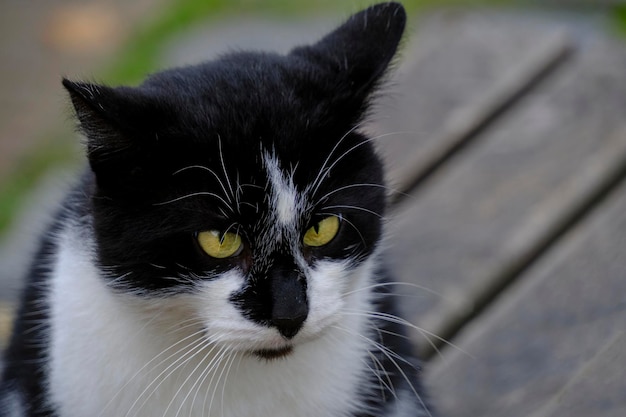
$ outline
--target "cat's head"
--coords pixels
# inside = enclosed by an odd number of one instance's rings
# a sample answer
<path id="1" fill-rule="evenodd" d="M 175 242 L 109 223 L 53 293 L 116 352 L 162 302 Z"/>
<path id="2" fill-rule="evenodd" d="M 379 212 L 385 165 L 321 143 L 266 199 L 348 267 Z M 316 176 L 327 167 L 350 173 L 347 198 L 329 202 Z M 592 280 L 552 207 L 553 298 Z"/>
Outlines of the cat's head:
<path id="1" fill-rule="evenodd" d="M 268 357 L 286 353 L 299 338 L 314 337 L 335 321 L 349 294 L 369 280 L 371 273 L 370 259 L 379 244 L 386 197 L 381 163 L 369 138 L 358 132 L 369 100 L 394 55 L 404 29 L 405 15 L 401 5 L 390 3 L 372 7 L 351 17 L 348 21 L 313 45 L 296 48 L 286 55 L 259 53 L 231 53 L 209 63 L 154 74 L 138 87 L 111 87 L 65 81 L 87 142 L 88 157 L 94 176 L 92 213 L 98 265 L 112 290 L 142 298 L 168 300 L 182 298 L 195 300 L 190 308 L 210 336 Z"/>

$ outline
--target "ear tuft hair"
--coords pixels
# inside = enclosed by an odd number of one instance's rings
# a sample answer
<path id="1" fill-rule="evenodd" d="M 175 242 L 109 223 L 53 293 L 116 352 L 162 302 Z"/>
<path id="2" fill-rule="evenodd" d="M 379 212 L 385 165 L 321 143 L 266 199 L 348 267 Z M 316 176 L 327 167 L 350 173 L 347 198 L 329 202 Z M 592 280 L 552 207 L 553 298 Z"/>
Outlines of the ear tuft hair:
<path id="1" fill-rule="evenodd" d="M 364 98 L 373 90 L 384 73 L 395 54 L 403 34 L 406 22 L 406 14 L 404 8 L 401 4 L 392 2 L 375 5 L 352 16 L 342 25 L 315 44 L 294 49 L 291 54 L 303 57 L 316 64 L 332 74 L 343 78 L 351 90 L 352 94 Z"/>
<path id="2" fill-rule="evenodd" d="M 87 153 L 92 168 L 97 175 L 101 167 L 115 164 L 125 157 L 136 145 L 132 127 L 133 121 L 139 119 L 138 115 L 142 110 L 142 100 L 141 93 L 135 89 L 128 87 L 113 88 L 101 85 L 71 81 L 63 78 L 63 85 L 69 93 L 80 127 L 87 140 Z"/>

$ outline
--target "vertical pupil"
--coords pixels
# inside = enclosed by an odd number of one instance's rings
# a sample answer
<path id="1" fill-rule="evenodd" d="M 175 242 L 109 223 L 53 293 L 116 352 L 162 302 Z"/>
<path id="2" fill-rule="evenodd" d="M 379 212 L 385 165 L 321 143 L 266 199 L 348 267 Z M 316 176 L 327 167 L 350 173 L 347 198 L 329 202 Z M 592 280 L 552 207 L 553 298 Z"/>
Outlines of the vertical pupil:
<path id="1" fill-rule="evenodd" d="M 319 234 L 320 225 L 319 221 L 318 223 L 316 223 L 313 227 L 314 230 L 316 234 Z"/>

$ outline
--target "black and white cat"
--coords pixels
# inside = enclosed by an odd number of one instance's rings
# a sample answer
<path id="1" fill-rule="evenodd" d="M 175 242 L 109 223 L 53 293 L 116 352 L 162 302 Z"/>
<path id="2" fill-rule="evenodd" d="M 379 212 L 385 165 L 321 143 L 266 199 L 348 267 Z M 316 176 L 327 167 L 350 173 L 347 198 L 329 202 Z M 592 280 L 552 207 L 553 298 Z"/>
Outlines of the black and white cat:
<path id="1" fill-rule="evenodd" d="M 403 32 L 406 18 L 401 4 L 379 4 L 359 13 L 314 45 L 296 48 L 287 55 L 237 52 L 204 64 L 152 74 L 140 87 L 109 87 L 64 80 L 86 140 L 90 169 L 68 196 L 52 227 L 44 237 L 30 273 L 8 351 L 0 395 L 0 416 L 113 417 L 151 416 L 327 417 L 336 416 L 428 416 L 415 362 L 389 291 L 388 277 L 381 265 L 381 241 L 386 202 L 383 169 L 370 138 L 359 132 L 370 98 L 393 57 Z"/>

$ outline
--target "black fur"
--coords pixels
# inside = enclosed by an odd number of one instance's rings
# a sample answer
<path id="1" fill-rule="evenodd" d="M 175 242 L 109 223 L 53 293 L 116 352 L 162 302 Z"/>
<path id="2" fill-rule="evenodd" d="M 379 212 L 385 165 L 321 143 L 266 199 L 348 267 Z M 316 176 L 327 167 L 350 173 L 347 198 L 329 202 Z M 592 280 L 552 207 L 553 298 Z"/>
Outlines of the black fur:
<path id="1" fill-rule="evenodd" d="M 262 53 L 232 53 L 208 63 L 165 71 L 151 76 L 140 87 L 109 87 L 64 80 L 85 136 L 90 169 L 45 238 L 31 273 L 6 359 L 2 390 L 18 390 L 29 405 L 28 416 L 54 416 L 45 400 L 44 373 L 47 315 L 43 301 L 50 263 L 55 253 L 54 235 L 69 218 L 82 221 L 97 243 L 97 263 L 114 291 L 131 292 L 140 297 L 160 297 L 193 290 L 195 281 L 211 279 L 235 267 L 247 275 L 249 284 L 231 299 L 248 319 L 277 328 L 287 339 L 295 336 L 307 316 L 306 282 L 291 253 L 293 242 L 326 215 L 335 214 L 344 219 L 337 236 L 326 246 L 302 248 L 308 262 L 321 258 L 347 260 L 355 267 L 365 260 L 378 245 L 386 206 L 382 166 L 369 139 L 357 130 L 368 109 L 369 100 L 394 55 L 404 29 L 405 15 L 401 5 L 391 3 L 377 6 L 351 17 L 346 23 L 314 45 L 296 48 L 286 56 Z M 274 155 L 299 192 L 307 196 L 292 234 L 276 237 L 267 187 L 269 182 L 262 155 Z M 206 256 L 196 242 L 197 233 L 206 230 L 232 230 L 243 236 L 244 248 L 239 255 L 221 260 Z M 415 387 L 419 387 L 402 326 L 380 321 L 380 342 L 408 360 L 399 365 Z M 381 412 L 394 400 L 390 389 L 368 403 Z M 380 312 L 395 314 L 387 296 L 380 296 Z M 398 372 L 389 377 L 396 388 L 407 384 Z M 390 358 L 379 353 L 378 363 L 395 370 Z M 370 396 L 369 388 L 363 388 L 363 396 Z"/>

